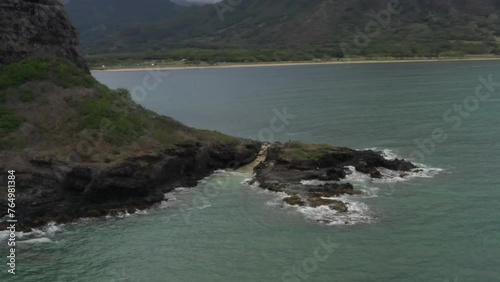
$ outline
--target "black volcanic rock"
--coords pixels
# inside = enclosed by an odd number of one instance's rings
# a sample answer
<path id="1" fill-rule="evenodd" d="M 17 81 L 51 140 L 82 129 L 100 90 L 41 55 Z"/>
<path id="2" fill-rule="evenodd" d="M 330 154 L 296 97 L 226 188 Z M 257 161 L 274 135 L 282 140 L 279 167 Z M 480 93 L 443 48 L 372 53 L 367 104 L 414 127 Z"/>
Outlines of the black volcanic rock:
<path id="1" fill-rule="evenodd" d="M 80 50 L 78 37 L 75 29 L 71 24 L 66 15 L 63 5 L 57 0 L 2 0 L 0 3 L 0 66 L 17 62 L 25 58 L 32 56 L 52 58 L 65 58 L 87 72 L 90 72 Z"/>
<path id="2" fill-rule="evenodd" d="M 389 160 L 383 157 L 380 153 L 369 150 L 359 151 L 346 148 L 337 148 L 326 145 L 319 145 L 289 143 L 285 144 L 273 144 L 268 148 L 265 161 L 256 166 L 254 170 L 256 174 L 255 179 L 263 189 L 278 192 L 284 192 L 290 196 L 283 201 L 290 205 L 318 207 L 324 205 L 339 212 L 348 212 L 348 205 L 339 201 L 325 198 L 338 197 L 344 195 L 355 195 L 363 193 L 356 189 L 349 183 L 339 182 L 347 176 L 346 167 L 354 167 L 356 171 L 366 174 L 373 178 L 383 178 L 378 168 L 383 168 L 395 171 L 411 171 L 417 167 L 413 164 L 404 160 Z M 303 180 L 329 181 L 316 185 L 304 185 Z"/>
<path id="3" fill-rule="evenodd" d="M 198 180 L 211 174 L 214 170 L 224 168 L 236 168 L 254 161 L 260 149 L 258 142 L 242 141 L 243 146 L 231 145 L 217 145 L 217 150 L 213 150 L 215 144 L 202 144 L 193 147 L 183 148 L 183 154 L 178 155 L 167 152 L 130 158 L 125 161 L 115 165 L 95 164 L 73 164 L 55 162 L 39 167 L 33 167 L 31 163 L 0 163 L 0 170 L 16 170 L 17 188 L 17 218 L 20 228 L 25 230 L 51 222 L 67 222 L 82 217 L 91 217 L 102 216 L 114 211 L 125 211 L 133 212 L 137 209 L 144 209 L 164 199 L 164 194 L 171 191 L 177 187 L 187 187 L 196 185 Z M 7 211 L 6 201 L 0 206 Z M 2 182 L 6 183 L 6 175 L 3 176 Z"/>

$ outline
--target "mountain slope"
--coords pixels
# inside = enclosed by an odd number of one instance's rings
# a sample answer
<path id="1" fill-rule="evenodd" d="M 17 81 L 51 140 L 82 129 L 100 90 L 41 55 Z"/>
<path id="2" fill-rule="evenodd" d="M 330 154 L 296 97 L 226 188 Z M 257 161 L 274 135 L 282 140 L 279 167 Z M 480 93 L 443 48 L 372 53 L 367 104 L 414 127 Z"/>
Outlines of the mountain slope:
<path id="1" fill-rule="evenodd" d="M 219 49 L 223 48 L 282 49 L 294 49 L 329 48 L 329 53 L 341 51 L 340 43 L 352 44 L 369 23 L 377 23 L 371 15 L 388 10 L 388 0 L 286 0 L 282 1 L 262 0 L 248 0 L 232 7 L 230 3 L 187 8 L 175 18 L 163 20 L 154 20 L 131 27 L 98 39 L 83 41 L 86 51 L 93 54 L 109 52 L 145 52 L 160 53 L 175 48 L 198 48 Z M 382 27 L 372 26 L 372 30 L 380 27 L 380 33 L 370 39 L 368 46 L 361 48 L 353 48 L 355 55 L 408 56 L 436 56 L 442 53 L 482 54 L 499 52 L 496 36 L 500 35 L 499 0 L 409 0 L 400 2 L 401 13 L 392 13 L 390 22 Z"/>
<path id="2" fill-rule="evenodd" d="M 69 17 L 74 25 L 78 27 L 82 39 L 90 39 L 103 36 L 138 24 L 144 24 L 173 18 L 180 14 L 184 9 L 184 7 L 167 0 L 143 0 L 139 1 L 135 0 L 101 0 L 97 1 L 91 0 L 70 0 L 65 6 Z"/>

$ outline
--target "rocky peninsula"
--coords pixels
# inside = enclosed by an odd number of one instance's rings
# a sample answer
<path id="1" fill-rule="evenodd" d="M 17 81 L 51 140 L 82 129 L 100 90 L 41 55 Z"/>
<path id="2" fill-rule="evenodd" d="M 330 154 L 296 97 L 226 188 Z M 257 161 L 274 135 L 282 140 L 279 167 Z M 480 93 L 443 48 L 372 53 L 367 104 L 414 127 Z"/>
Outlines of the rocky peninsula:
<path id="1" fill-rule="evenodd" d="M 52 222 L 68 222 L 83 217 L 96 217 L 123 211 L 133 211 L 146 208 L 164 199 L 164 194 L 180 186 L 195 186 L 199 180 L 211 174 L 214 170 L 226 168 L 237 168 L 251 162 L 256 158 L 261 146 L 259 142 L 227 136 L 217 132 L 190 128 L 172 119 L 147 110 L 135 103 L 126 89 L 113 90 L 95 80 L 91 75 L 80 50 L 77 33 L 67 18 L 63 5 L 58 0 L 5 0 L 0 6 L 0 180 L 6 188 L 9 171 L 15 171 L 15 209 L 18 231 L 27 230 Z M 8 208 L 8 189 L 0 189 L 0 207 L 3 217 Z M 4 229 L 6 222 L 2 221 L 0 227 Z"/>
<path id="2" fill-rule="evenodd" d="M 312 207 L 325 206 L 338 212 L 347 212 L 349 208 L 345 203 L 335 198 L 344 195 L 355 195 L 363 193 L 351 184 L 343 181 L 349 173 L 353 173 L 346 167 L 354 167 L 356 171 L 363 173 L 372 178 L 383 178 L 379 169 L 383 168 L 398 172 L 402 178 L 408 173 L 418 168 L 408 161 L 398 159 L 388 160 L 379 152 L 368 150 L 361 151 L 327 145 L 304 144 L 300 142 L 293 141 L 284 144 L 278 143 L 270 145 L 267 149 L 265 159 L 254 168 L 255 176 L 254 180 L 261 188 L 276 192 L 285 192 L 288 196 L 283 201 L 287 204 L 295 206 L 308 206 Z M 318 185 L 305 185 L 303 181 L 310 181 L 317 180 Z"/>

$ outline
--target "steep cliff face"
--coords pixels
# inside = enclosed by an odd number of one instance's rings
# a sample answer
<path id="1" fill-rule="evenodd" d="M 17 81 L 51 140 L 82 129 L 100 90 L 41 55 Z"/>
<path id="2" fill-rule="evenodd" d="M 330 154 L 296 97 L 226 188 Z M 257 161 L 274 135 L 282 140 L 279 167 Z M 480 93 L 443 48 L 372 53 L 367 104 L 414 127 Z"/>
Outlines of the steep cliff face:
<path id="1" fill-rule="evenodd" d="M 447 56 L 451 54 L 500 54 L 500 45 L 496 39 L 500 34 L 500 0 L 401 0 L 397 1 L 381 0 L 262 0 L 230 1 L 224 5 L 186 8 L 174 17 L 157 19 L 151 17 L 139 23 L 124 21 L 120 21 L 121 31 L 107 29 L 107 34 L 99 32 L 99 28 L 89 29 L 103 23 L 100 13 L 87 13 L 74 9 L 78 2 L 84 2 L 88 5 L 98 5 L 102 0 L 72 0 L 67 5 L 68 9 L 76 11 L 69 16 L 76 19 L 85 18 L 85 25 L 75 21 L 76 28 L 89 36 L 82 37 L 83 47 L 89 53 L 109 55 L 108 51 L 111 47 L 118 52 L 126 53 L 149 50 L 147 56 L 151 57 L 151 50 L 158 50 L 158 58 L 165 59 L 165 54 L 176 48 L 194 47 L 208 49 L 246 48 L 253 49 L 261 48 L 288 49 L 325 48 L 330 51 L 315 53 L 316 58 L 338 54 L 340 42 L 352 44 L 361 31 L 364 32 L 366 26 L 376 24 L 374 14 L 388 10 L 388 4 L 394 5 L 399 12 L 393 13 L 387 24 L 382 21 L 382 27 L 376 36 L 372 36 L 370 43 L 357 54 L 364 56 L 433 57 L 440 55 Z M 160 6 L 154 5 L 144 5 L 142 13 L 153 12 Z M 107 9 L 116 11 L 116 6 L 125 9 L 121 2 L 115 1 Z M 199 60 L 195 56 L 191 55 L 187 60 Z M 124 14 L 130 14 L 135 12 L 129 8 Z M 173 54 L 171 59 L 178 60 Z M 252 60 L 252 56 L 245 57 Z"/>
<path id="2" fill-rule="evenodd" d="M 144 209 L 165 199 L 164 194 L 178 187 L 192 187 L 197 185 L 197 181 L 208 176 L 215 170 L 223 168 L 236 168 L 249 163 L 256 158 L 261 146 L 256 142 L 244 142 L 240 145 L 234 144 L 189 142 L 181 144 L 174 148 L 152 154 L 147 154 L 137 157 L 131 157 L 111 165 L 88 163 L 71 164 L 46 156 L 18 162 L 4 161 L 0 152 L 0 171 L 15 170 L 17 185 L 16 214 L 20 230 L 25 230 L 51 222 L 68 222 L 83 217 L 97 217 L 124 211 L 134 212 L 138 209 Z M 0 206 L 3 210 L 7 210 L 8 201 L 4 201 Z M 5 188 L 0 194 L 1 198 L 7 197 Z M 0 221 L 0 228 L 6 228 Z"/>
<path id="3" fill-rule="evenodd" d="M 77 32 L 71 24 L 66 15 L 63 5 L 57 0 L 2 0 L 0 3 L 0 65 L 13 63 L 30 56 L 35 56 L 52 58 L 57 57 L 63 57 L 69 60 L 87 72 L 89 71 L 84 59 L 80 50 Z"/>

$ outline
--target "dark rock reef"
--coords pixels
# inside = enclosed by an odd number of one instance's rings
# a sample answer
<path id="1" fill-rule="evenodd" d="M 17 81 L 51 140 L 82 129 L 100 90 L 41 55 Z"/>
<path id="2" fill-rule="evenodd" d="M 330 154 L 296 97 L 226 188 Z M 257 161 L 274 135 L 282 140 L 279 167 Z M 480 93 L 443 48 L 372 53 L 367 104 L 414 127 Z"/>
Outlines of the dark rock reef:
<path id="1" fill-rule="evenodd" d="M 10 64 L 32 56 L 54 58 L 64 58 L 74 63 L 74 64 L 88 72 L 90 72 L 81 53 L 77 33 L 75 29 L 67 18 L 63 5 L 57 0 L 1 0 L 0 5 L 0 66 Z"/>
<path id="2" fill-rule="evenodd" d="M 81 163 L 66 163 L 47 157 L 41 157 L 12 162 L 1 162 L 0 171 L 16 170 L 16 218 L 20 224 L 18 230 L 28 230 L 32 227 L 40 226 L 52 221 L 57 222 L 68 222 L 81 217 L 97 217 L 120 211 L 134 212 L 138 209 L 144 209 L 164 199 L 164 194 L 178 187 L 191 187 L 196 185 L 197 181 L 211 174 L 214 170 L 224 168 L 236 168 L 249 163 L 255 159 L 261 147 L 258 142 L 241 140 L 240 144 L 222 144 L 191 142 L 180 144 L 175 148 L 167 149 L 162 152 L 129 158 L 114 165 Z M 7 211 L 6 201 L 1 201 L 0 208 Z M 7 183 L 6 175 L 1 183 Z M 2 197 L 7 196 L 0 193 Z"/>
<path id="3" fill-rule="evenodd" d="M 352 173 L 347 167 L 354 167 L 356 171 L 366 174 L 373 178 L 383 178 L 379 170 L 381 168 L 401 172 L 401 176 L 417 167 L 411 163 L 404 160 L 389 160 L 383 157 L 381 153 L 370 150 L 360 151 L 344 148 L 338 148 L 326 145 L 318 145 L 304 144 L 297 142 L 291 142 L 284 144 L 273 144 L 267 150 L 266 159 L 254 168 L 256 175 L 254 181 L 258 181 L 261 188 L 276 192 L 284 192 L 289 195 L 283 201 L 290 205 L 315 207 L 322 206 L 327 206 L 338 212 L 348 212 L 348 204 L 332 198 L 344 195 L 351 195 L 362 194 L 360 190 L 354 188 L 352 184 L 340 181 L 346 178 L 347 174 Z M 328 181 L 320 185 L 302 185 L 303 180 L 311 180 Z"/>

